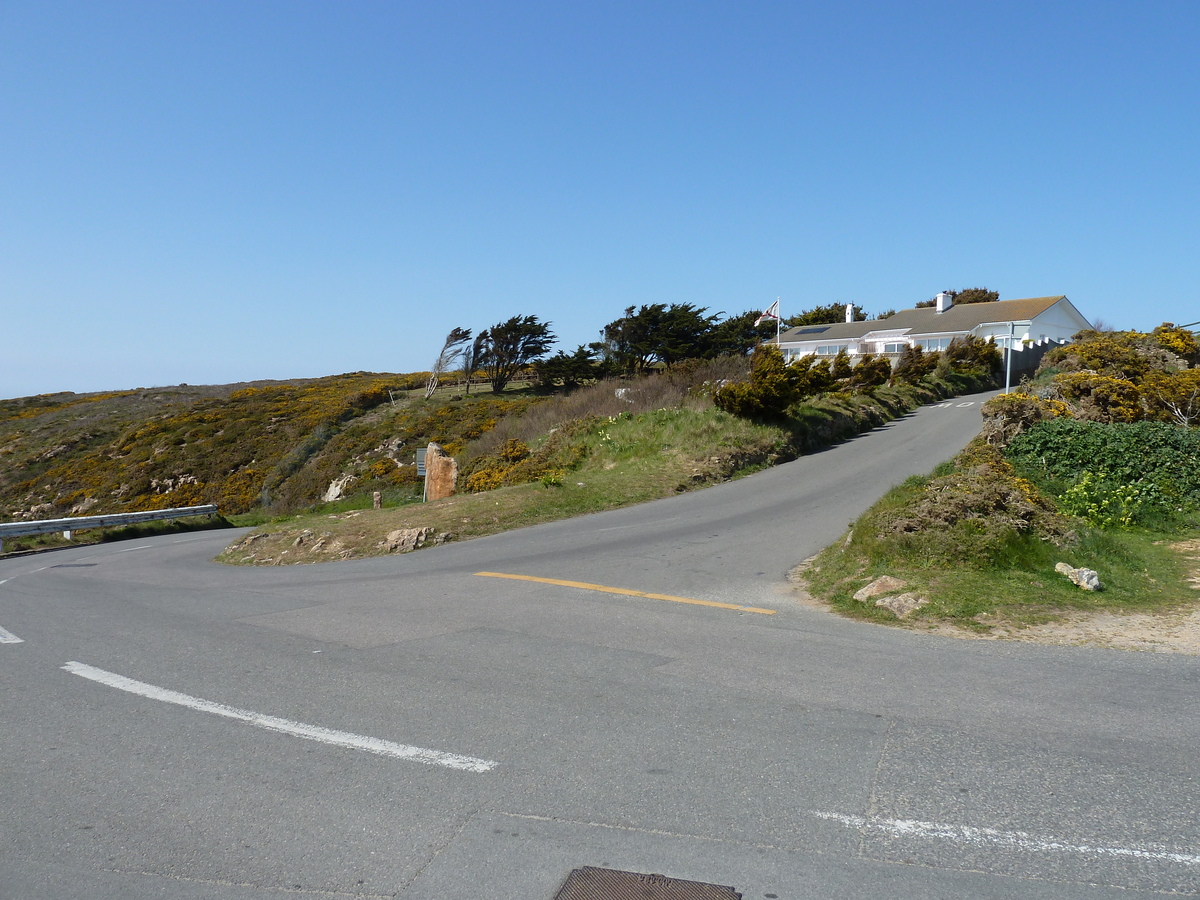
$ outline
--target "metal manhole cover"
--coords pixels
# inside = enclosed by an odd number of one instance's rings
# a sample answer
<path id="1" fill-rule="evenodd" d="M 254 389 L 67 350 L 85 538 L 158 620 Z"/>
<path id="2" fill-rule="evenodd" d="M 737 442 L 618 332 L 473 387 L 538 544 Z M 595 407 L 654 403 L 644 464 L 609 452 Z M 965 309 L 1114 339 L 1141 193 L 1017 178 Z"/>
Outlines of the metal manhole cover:
<path id="1" fill-rule="evenodd" d="M 669 878 L 663 875 L 638 873 L 589 867 L 573 870 L 553 900 L 742 900 L 742 894 L 727 886 Z"/>

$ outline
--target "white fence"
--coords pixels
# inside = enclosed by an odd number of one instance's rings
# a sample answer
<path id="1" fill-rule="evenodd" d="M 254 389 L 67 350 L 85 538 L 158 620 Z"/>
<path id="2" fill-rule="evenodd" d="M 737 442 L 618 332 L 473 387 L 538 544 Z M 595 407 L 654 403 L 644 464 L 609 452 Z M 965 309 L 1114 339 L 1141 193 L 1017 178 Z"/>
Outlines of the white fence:
<path id="1" fill-rule="evenodd" d="M 19 522 L 0 523 L 0 552 L 3 552 L 3 542 L 4 538 L 61 532 L 68 541 L 73 531 L 92 528 L 125 526 L 145 522 L 217 514 L 217 506 L 209 505 L 137 512 Z"/>

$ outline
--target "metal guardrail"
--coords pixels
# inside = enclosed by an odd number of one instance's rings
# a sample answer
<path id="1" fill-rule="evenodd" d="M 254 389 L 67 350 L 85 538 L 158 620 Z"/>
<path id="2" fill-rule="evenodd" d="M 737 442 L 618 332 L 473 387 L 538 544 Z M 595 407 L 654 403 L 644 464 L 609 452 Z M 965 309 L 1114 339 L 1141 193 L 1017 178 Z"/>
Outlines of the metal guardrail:
<path id="1" fill-rule="evenodd" d="M 0 523 L 0 552 L 3 552 L 3 542 L 5 538 L 62 532 L 64 537 L 69 540 L 73 531 L 93 528 L 122 526 L 146 522 L 216 514 L 218 510 L 215 504 L 201 506 L 147 511 L 20 522 Z"/>

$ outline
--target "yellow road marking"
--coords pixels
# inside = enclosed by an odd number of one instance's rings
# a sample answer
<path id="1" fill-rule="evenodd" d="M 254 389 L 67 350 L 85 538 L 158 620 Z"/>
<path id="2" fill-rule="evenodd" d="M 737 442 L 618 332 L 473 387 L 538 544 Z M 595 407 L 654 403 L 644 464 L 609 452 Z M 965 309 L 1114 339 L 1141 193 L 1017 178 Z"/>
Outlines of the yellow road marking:
<path id="1" fill-rule="evenodd" d="M 524 575 L 489 572 L 476 572 L 477 576 L 519 580 L 577 588 L 587 590 L 660 600 L 769 615 L 777 614 L 775 610 L 675 596 L 581 582 Z"/>

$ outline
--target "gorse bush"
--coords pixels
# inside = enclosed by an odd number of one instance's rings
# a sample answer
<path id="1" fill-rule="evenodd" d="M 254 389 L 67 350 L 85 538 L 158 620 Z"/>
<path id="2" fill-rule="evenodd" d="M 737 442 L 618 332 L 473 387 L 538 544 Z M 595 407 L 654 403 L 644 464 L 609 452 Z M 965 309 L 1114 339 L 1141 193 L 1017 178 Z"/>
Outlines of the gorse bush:
<path id="1" fill-rule="evenodd" d="M 1071 417 L 1070 406 L 1059 400 L 1050 400 L 1022 392 L 1013 392 L 992 397 L 984 405 L 982 411 L 984 422 L 981 435 L 989 445 L 1004 447 L 1017 436 L 1040 422 Z"/>
<path id="2" fill-rule="evenodd" d="M 789 408 L 806 399 L 833 392 L 840 393 L 872 394 L 884 384 L 913 386 L 938 383 L 934 391 L 952 394 L 964 389 L 988 387 L 999 368 L 1000 354 L 992 342 L 969 337 L 955 340 L 945 355 L 937 352 L 927 354 L 920 346 L 906 348 L 893 368 L 886 357 L 864 354 L 852 365 L 850 356 L 843 350 L 829 359 L 806 355 L 787 363 L 778 347 L 768 344 L 759 345 L 752 355 L 749 379 L 724 385 L 713 395 L 718 408 L 742 417 L 766 421 L 783 419 L 790 415 Z"/>
<path id="3" fill-rule="evenodd" d="M 986 564 L 1003 557 L 1012 542 L 1028 534 L 1058 545 L 1067 545 L 1074 537 L 1068 525 L 1031 482 L 1017 476 L 997 450 L 977 438 L 956 459 L 952 472 L 929 479 L 917 479 L 912 485 L 921 487 L 904 505 L 877 515 L 872 527 L 881 546 L 906 555 L 916 554 L 930 561 Z"/>
<path id="4" fill-rule="evenodd" d="M 565 472 L 578 466 L 587 456 L 587 449 L 576 437 L 587 426 L 577 422 L 552 432 L 535 450 L 517 439 L 507 439 L 494 455 L 476 457 L 468 462 L 461 473 L 466 490 L 474 493 L 541 480 L 547 484 L 547 478 L 560 484 Z"/>

